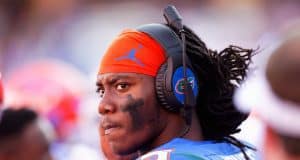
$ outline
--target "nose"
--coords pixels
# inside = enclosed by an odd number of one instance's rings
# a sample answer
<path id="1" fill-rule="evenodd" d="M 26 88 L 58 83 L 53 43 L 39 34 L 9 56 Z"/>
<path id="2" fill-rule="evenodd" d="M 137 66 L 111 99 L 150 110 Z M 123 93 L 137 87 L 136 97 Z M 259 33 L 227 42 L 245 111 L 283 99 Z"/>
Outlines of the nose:
<path id="1" fill-rule="evenodd" d="M 102 115 L 106 114 L 110 114 L 116 112 L 116 108 L 114 104 L 109 96 L 105 95 L 100 101 L 99 103 L 98 110 L 99 114 L 103 114 Z"/>

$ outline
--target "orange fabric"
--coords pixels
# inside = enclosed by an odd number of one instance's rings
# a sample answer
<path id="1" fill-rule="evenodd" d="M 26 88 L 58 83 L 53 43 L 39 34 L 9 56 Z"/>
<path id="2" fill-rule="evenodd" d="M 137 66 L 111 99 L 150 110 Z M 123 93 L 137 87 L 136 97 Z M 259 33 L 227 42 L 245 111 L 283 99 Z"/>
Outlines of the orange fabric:
<path id="1" fill-rule="evenodd" d="M 164 51 L 160 44 L 146 34 L 135 30 L 126 30 L 121 33 L 112 43 L 104 55 L 100 64 L 100 68 L 99 69 L 98 74 L 109 73 L 138 73 L 152 76 L 156 76 L 158 70 L 160 66 L 166 59 Z"/>

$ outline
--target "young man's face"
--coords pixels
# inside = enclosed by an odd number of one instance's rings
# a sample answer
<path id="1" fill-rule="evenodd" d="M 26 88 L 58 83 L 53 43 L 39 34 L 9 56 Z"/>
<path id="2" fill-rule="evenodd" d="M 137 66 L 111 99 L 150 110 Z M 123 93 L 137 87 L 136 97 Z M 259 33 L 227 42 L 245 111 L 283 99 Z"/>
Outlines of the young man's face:
<path id="1" fill-rule="evenodd" d="M 157 103 L 154 86 L 154 78 L 146 75 L 131 73 L 106 73 L 98 76 L 97 83 L 100 99 L 99 108 L 99 112 L 102 116 L 100 126 L 100 134 L 107 138 L 109 144 L 115 153 L 120 154 L 126 154 L 134 152 L 139 149 L 147 147 L 162 131 L 166 125 L 165 115 L 161 115 L 164 113 L 161 106 Z"/>

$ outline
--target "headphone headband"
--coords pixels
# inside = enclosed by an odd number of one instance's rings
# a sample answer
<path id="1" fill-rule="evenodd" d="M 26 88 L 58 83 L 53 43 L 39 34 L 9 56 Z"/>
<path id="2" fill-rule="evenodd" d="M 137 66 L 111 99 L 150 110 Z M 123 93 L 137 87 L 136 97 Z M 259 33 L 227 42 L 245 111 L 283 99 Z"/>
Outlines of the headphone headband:
<path id="1" fill-rule="evenodd" d="M 196 103 L 196 97 L 198 94 L 198 81 L 196 76 L 193 71 L 192 67 L 185 52 L 185 34 L 182 22 L 181 17 L 178 12 L 174 6 L 168 6 L 164 11 L 164 16 L 168 24 L 167 25 L 154 23 L 155 24 L 148 24 L 140 26 L 136 29 L 141 32 L 145 33 L 159 43 L 164 50 L 167 57 L 167 61 L 161 65 L 156 77 L 156 93 L 159 100 L 162 105 L 168 110 L 174 112 L 180 112 L 186 120 L 189 126 L 191 122 L 191 109 Z M 180 35 L 176 34 L 179 33 Z"/>
<path id="2" fill-rule="evenodd" d="M 143 32 L 147 34 L 161 44 L 161 46 L 165 51 L 168 57 L 173 56 L 179 54 L 181 55 L 182 53 L 182 43 L 181 41 L 173 30 L 169 29 L 171 28 L 163 24 L 153 23 L 154 24 L 149 24 L 143 25 L 138 27 L 137 30 Z"/>

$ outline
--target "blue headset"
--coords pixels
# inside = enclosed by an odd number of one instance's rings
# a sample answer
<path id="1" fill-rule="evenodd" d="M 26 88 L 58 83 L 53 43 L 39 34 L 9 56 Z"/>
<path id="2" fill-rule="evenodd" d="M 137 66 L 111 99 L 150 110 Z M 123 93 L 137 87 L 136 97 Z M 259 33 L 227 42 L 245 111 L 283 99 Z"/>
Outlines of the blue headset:
<path id="1" fill-rule="evenodd" d="M 178 12 L 174 6 L 167 6 L 164 10 L 164 16 L 167 22 L 167 25 L 161 24 L 149 24 L 143 25 L 138 27 L 137 30 L 147 34 L 158 42 L 165 51 L 167 59 L 160 67 L 157 74 L 155 83 L 156 87 L 156 94 L 160 102 L 168 111 L 175 112 L 179 112 L 183 109 L 190 107 L 194 107 L 196 104 L 196 98 L 198 94 L 198 80 L 188 59 L 185 52 L 185 35 L 184 31 L 181 17 Z M 181 39 L 179 37 L 176 33 L 180 33 Z"/>

